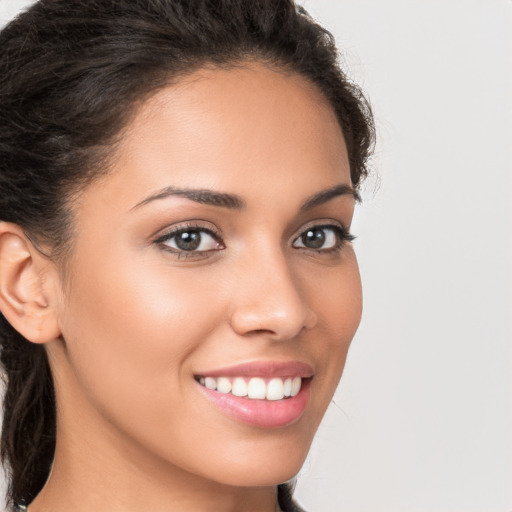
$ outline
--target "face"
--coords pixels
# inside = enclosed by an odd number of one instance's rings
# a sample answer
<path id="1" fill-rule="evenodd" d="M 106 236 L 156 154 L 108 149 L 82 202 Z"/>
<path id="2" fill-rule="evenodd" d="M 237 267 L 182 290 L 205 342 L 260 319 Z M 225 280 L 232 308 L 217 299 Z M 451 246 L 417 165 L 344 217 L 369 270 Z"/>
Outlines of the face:
<path id="1" fill-rule="evenodd" d="M 74 245 L 58 315 L 62 338 L 48 347 L 59 402 L 60 428 L 69 438 L 79 431 L 93 443 L 100 439 L 115 439 L 115 449 L 124 457 L 136 454 L 138 464 L 191 474 L 217 483 L 241 486 L 273 485 L 291 478 L 303 463 L 314 434 L 337 386 L 361 312 L 360 276 L 348 235 L 354 207 L 345 141 L 333 111 L 319 91 L 301 77 L 253 64 L 230 70 L 203 70 L 157 93 L 140 108 L 118 147 L 110 175 L 88 186 L 74 206 Z"/>

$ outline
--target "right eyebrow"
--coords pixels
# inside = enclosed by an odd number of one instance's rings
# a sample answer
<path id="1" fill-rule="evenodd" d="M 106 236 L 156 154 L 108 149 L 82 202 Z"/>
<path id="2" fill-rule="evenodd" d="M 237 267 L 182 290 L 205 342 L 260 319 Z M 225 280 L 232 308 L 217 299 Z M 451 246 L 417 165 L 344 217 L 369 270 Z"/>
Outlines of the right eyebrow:
<path id="1" fill-rule="evenodd" d="M 238 210 L 243 210 L 246 206 L 245 201 L 239 196 L 233 194 L 218 192 L 207 189 L 178 188 L 171 186 L 163 189 L 141 201 L 130 210 L 134 210 L 151 202 L 174 196 L 186 198 L 195 202 L 208 205 Z"/>

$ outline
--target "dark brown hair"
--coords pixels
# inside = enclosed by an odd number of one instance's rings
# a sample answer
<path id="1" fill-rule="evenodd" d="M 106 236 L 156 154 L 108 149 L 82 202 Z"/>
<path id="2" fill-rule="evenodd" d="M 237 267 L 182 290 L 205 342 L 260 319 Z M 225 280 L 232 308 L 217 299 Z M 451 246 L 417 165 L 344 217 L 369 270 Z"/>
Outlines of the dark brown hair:
<path id="1" fill-rule="evenodd" d="M 108 168 L 108 158 L 115 148 L 116 138 L 129 121 L 137 106 L 151 94 L 204 65 L 226 67 L 257 59 L 274 67 L 294 71 L 306 77 L 322 91 L 336 113 L 347 144 L 352 182 L 356 188 L 367 173 L 367 160 L 372 149 L 374 133 L 371 111 L 363 95 L 340 68 L 333 37 L 290 0 L 42 0 L 9 24 L 0 34 L 0 221 L 17 223 L 37 246 L 48 248 L 49 255 L 64 265 L 72 243 L 72 221 L 67 207 L 73 194 Z M 5 373 L 4 415 L 0 451 L 9 479 L 8 500 L 12 503 L 28 503 L 38 494 L 48 477 L 55 449 L 56 417 L 54 390 L 44 347 L 27 342 L 0 314 L 1 360 Z M 295 510 L 289 487 L 279 486 L 279 501 L 284 510 Z"/>

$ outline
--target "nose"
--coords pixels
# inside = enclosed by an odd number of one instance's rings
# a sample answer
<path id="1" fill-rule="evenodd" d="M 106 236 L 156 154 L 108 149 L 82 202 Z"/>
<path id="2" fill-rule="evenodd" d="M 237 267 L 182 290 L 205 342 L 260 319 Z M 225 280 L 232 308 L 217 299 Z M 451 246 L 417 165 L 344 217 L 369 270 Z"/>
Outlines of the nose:
<path id="1" fill-rule="evenodd" d="M 307 302 L 300 287 L 299 279 L 295 276 L 282 253 L 271 258 L 268 254 L 261 258 L 252 257 L 247 259 L 237 276 L 236 292 L 232 298 L 230 317 L 231 326 L 236 333 L 242 336 L 262 334 L 274 340 L 287 340 L 296 337 L 301 331 L 311 329 L 317 322 L 317 316 Z"/>

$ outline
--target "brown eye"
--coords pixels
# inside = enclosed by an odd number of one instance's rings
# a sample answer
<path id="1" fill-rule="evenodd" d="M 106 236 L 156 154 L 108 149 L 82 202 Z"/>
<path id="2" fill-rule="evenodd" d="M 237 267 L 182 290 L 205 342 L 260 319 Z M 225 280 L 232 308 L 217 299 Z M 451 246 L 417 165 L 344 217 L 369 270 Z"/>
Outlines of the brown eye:
<path id="1" fill-rule="evenodd" d="M 200 247 L 202 239 L 201 233 L 197 231 L 187 231 L 176 234 L 174 237 L 176 248 L 186 251 L 192 251 L 196 250 Z"/>
<path id="2" fill-rule="evenodd" d="M 314 228 L 308 230 L 300 236 L 301 240 L 304 247 L 315 249 L 322 248 L 325 242 L 326 238 L 325 229 L 319 228 Z"/>
<path id="3" fill-rule="evenodd" d="M 334 249 L 342 244 L 343 241 L 352 239 L 343 229 L 337 226 L 315 226 L 305 230 L 301 235 L 294 240 L 293 247 L 298 248 L 303 248 L 320 251 L 325 250 Z"/>
<path id="4" fill-rule="evenodd" d="M 156 242 L 175 252 L 205 252 L 222 249 L 224 248 L 216 236 L 208 230 L 195 228 L 186 228 L 172 231 L 159 238 Z"/>

